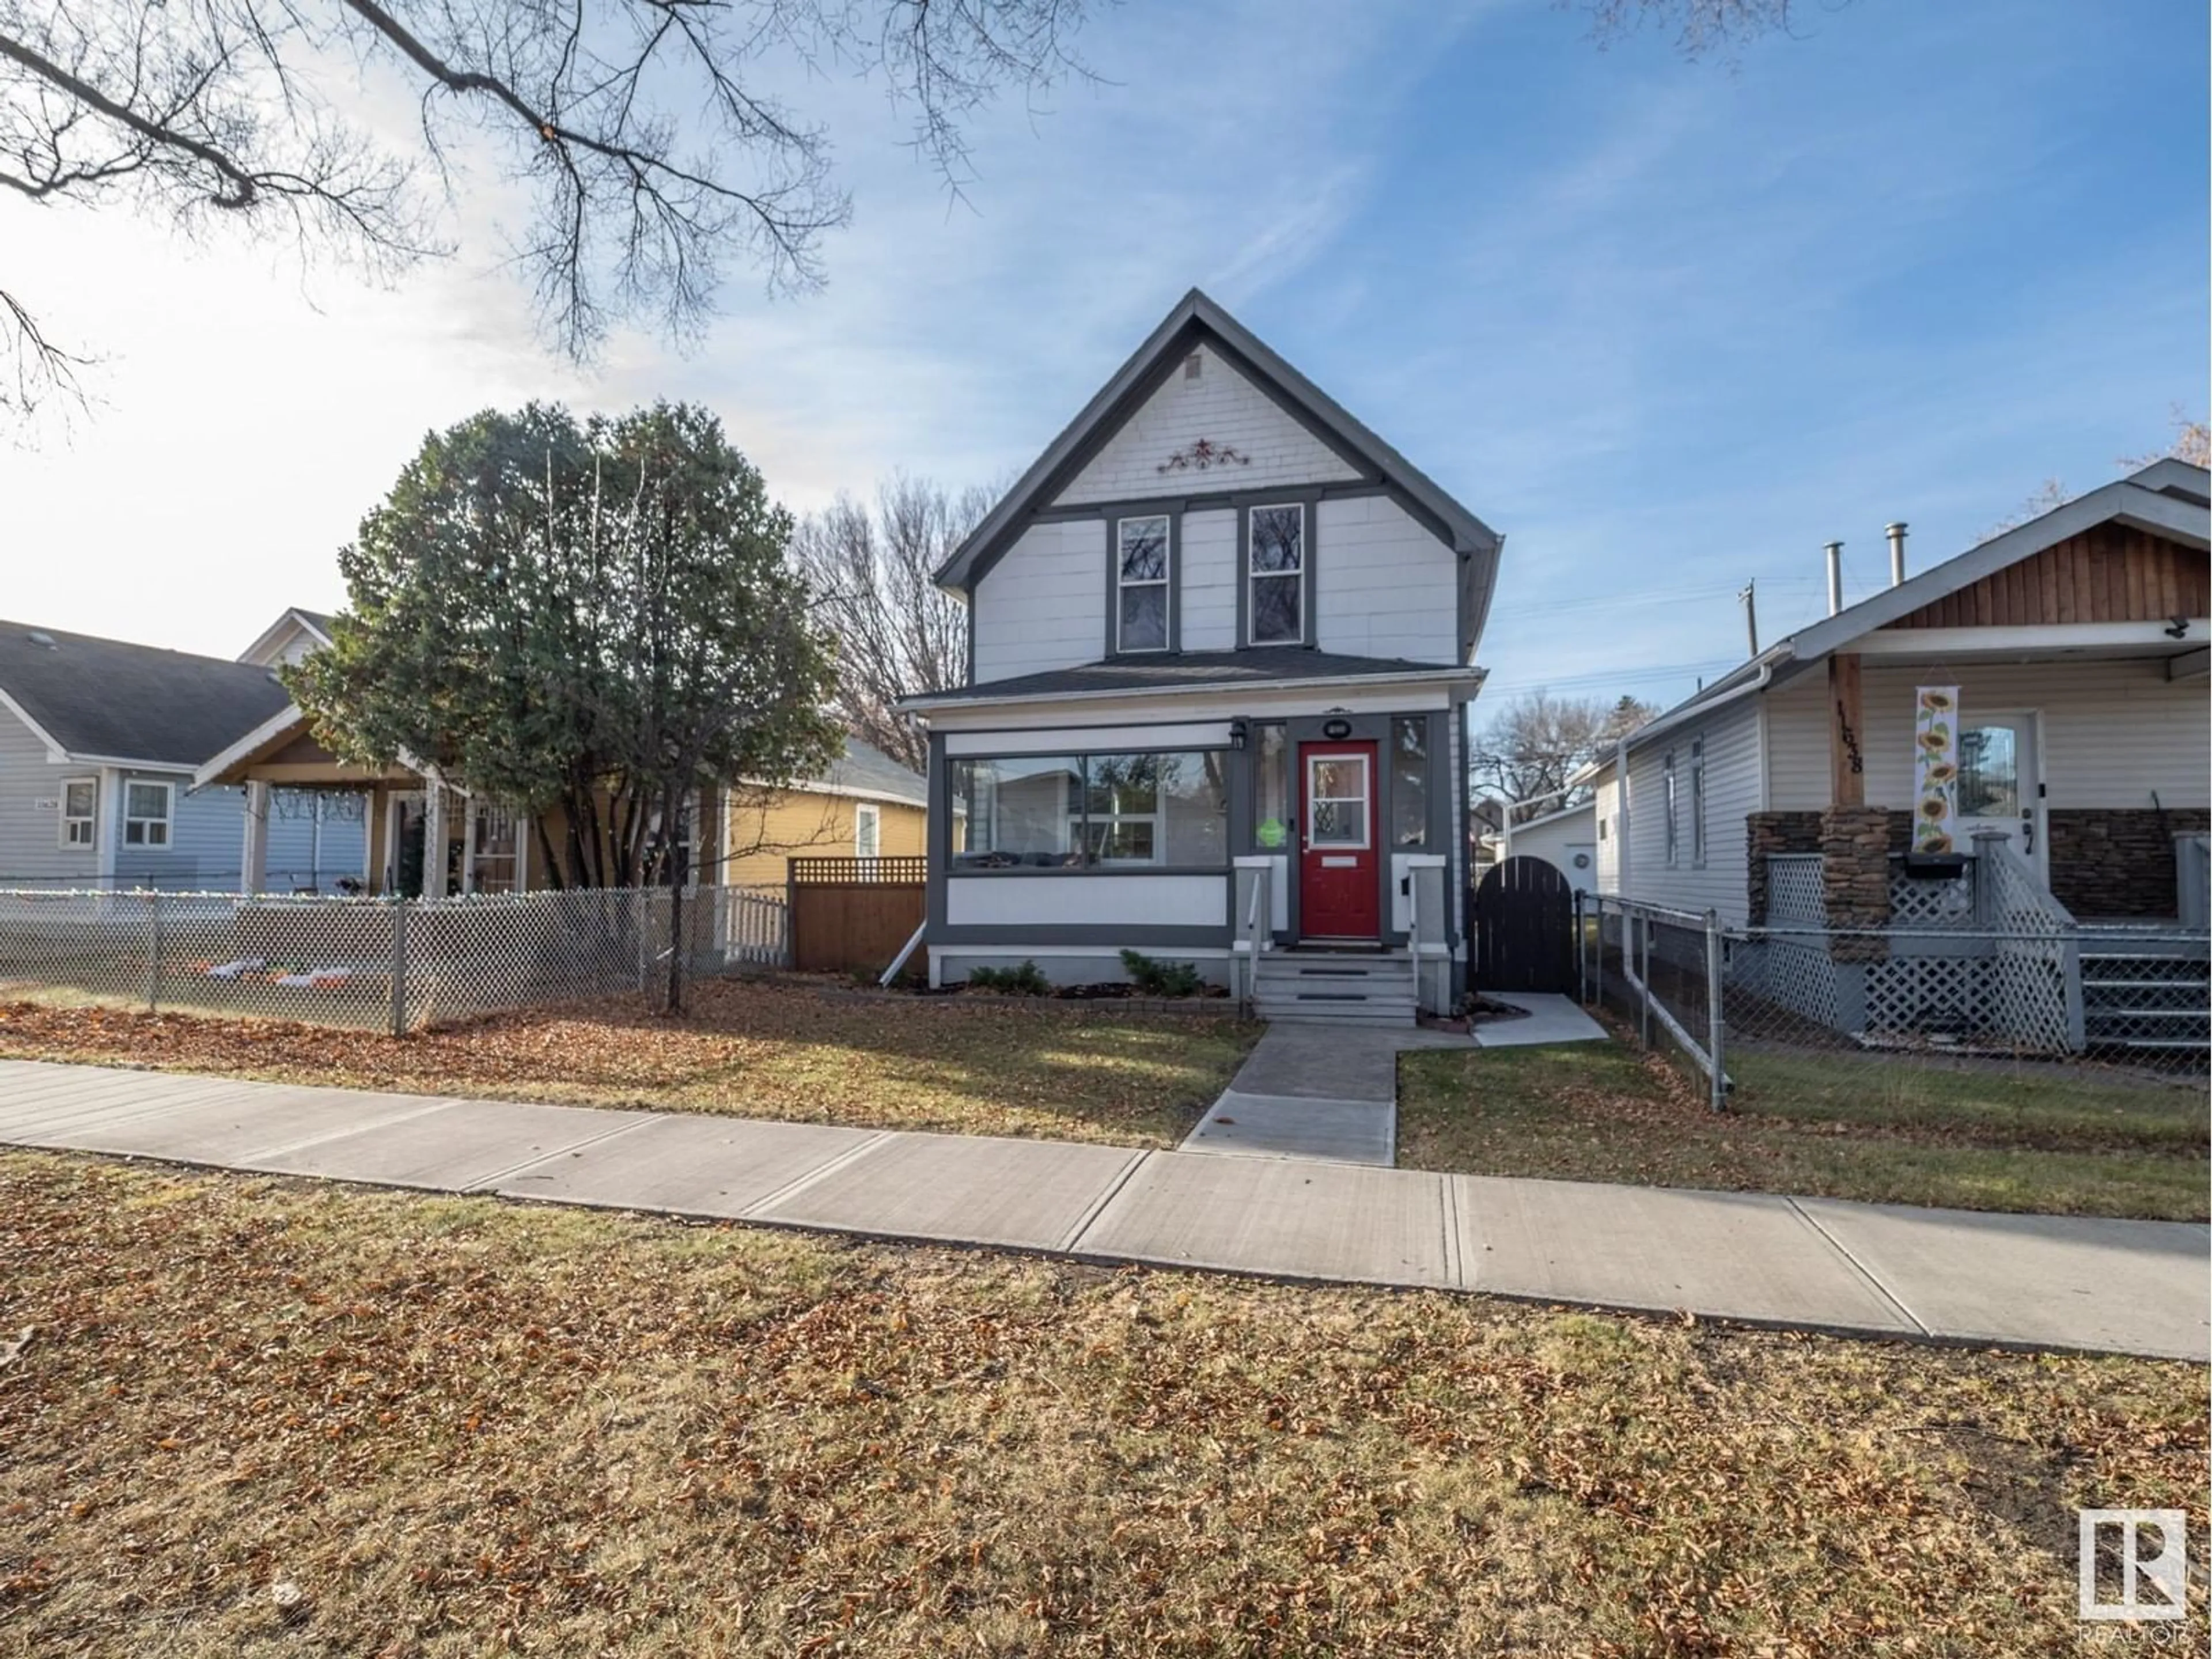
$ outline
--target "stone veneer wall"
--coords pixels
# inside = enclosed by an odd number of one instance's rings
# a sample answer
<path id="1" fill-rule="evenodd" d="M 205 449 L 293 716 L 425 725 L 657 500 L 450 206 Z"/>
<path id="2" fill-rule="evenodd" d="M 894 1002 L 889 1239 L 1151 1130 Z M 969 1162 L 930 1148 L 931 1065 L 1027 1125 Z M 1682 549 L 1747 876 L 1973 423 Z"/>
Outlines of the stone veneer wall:
<path id="1" fill-rule="evenodd" d="M 2178 914 L 2173 834 L 2212 830 L 2212 811 L 2201 809 L 2077 808 L 2048 811 L 2050 884 L 2054 896 L 2078 918 L 2172 918 Z"/>
<path id="2" fill-rule="evenodd" d="M 1893 814 L 1881 807 L 1831 807 L 1821 815 L 1822 885 L 1827 926 L 1836 929 L 1880 929 L 1890 921 L 1889 874 Z M 1887 955 L 1887 941 L 1878 938 L 1832 939 L 1832 954 L 1838 960 L 1868 960 Z"/>
<path id="3" fill-rule="evenodd" d="M 1815 811 L 1765 811 L 1747 815 L 1747 884 L 1749 924 L 1760 927 L 1767 921 L 1769 881 L 1766 858 L 1771 854 L 1826 854 L 1824 823 L 1833 814 Z M 1883 877 L 1881 890 L 1881 921 L 1835 925 L 1878 926 L 1887 921 L 1887 856 L 1910 850 L 1911 813 L 1869 808 L 1852 810 L 1884 821 Z M 1832 898 L 1830 917 L 1838 916 Z"/>

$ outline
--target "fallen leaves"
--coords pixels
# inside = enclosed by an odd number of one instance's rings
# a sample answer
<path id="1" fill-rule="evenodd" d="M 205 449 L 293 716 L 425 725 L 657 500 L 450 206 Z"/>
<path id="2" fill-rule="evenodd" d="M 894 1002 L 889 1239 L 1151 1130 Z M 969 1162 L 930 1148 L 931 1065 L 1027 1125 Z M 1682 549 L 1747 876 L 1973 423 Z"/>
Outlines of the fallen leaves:
<path id="1" fill-rule="evenodd" d="M 2208 1215 L 2206 1139 L 2202 1095 L 2157 1086 L 2101 1085 L 2104 1094 L 2059 1082 L 1988 1073 L 1915 1073 L 1914 1089 L 1876 1087 L 1877 1074 L 1840 1060 L 1822 1066 L 1745 1054 L 1738 1069 L 1761 1080 L 1727 1115 L 1711 1112 L 1705 1094 L 1660 1054 L 1636 1048 L 1617 1036 L 1607 1042 L 1401 1056 L 1397 1147 L 1401 1164 L 1413 1168 L 1700 1188 L 1787 1193 L 1973 1209 L 2197 1219 Z"/>
<path id="2" fill-rule="evenodd" d="M 0 1056 L 92 1060 L 379 1090 L 625 1105 L 820 1122 L 1171 1146 L 1218 1095 L 1258 1033 L 1229 1018 L 1146 1018 L 1081 1006 L 1012 1008 L 955 998 L 855 1000 L 771 980 L 720 980 L 695 985 L 691 1013 L 681 1020 L 653 1014 L 635 997 L 519 1012 L 404 1037 L 280 1022 L 20 1003 L 0 1005 Z"/>

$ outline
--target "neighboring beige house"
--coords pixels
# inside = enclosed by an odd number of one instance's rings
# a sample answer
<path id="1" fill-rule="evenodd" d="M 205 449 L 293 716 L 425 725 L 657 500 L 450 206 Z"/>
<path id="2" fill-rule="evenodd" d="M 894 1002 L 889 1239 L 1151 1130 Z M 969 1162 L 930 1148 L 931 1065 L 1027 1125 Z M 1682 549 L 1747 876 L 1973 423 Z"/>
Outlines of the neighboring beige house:
<path id="1" fill-rule="evenodd" d="M 2152 465 L 1905 580 L 1900 526 L 1893 586 L 1783 640 L 1636 732 L 1576 781 L 1594 785 L 1599 879 L 1602 891 L 1756 925 L 1767 920 L 1767 855 L 1822 854 L 1839 812 L 1877 829 L 1871 857 L 1905 853 L 1913 788 L 1915 687 L 1955 686 L 1963 755 L 1960 851 L 1974 829 L 2002 829 L 2042 885 L 2077 919 L 2185 920 L 2201 927 L 2177 880 L 2174 840 L 2212 829 L 2207 664 L 2212 630 L 2206 470 L 2169 459 Z"/>
<path id="2" fill-rule="evenodd" d="M 2207 1042 L 2208 870 L 2212 870 L 2212 480 L 2203 468 L 2166 459 L 2068 503 L 1906 580 L 1901 526 L 1893 526 L 1893 586 L 1846 609 L 1832 566 L 1830 616 L 1780 641 L 1635 732 L 1578 780 L 1593 786 L 1597 873 L 1603 893 L 1775 932 L 1729 972 L 1760 977 L 1763 996 L 1838 1030 L 1892 1037 L 1937 1030 L 2030 1049 L 2202 1049 Z M 1916 840 L 1915 818 L 1944 815 L 1917 785 L 1915 752 L 1955 740 L 1954 825 Z M 1789 930 L 1849 930 L 1848 949 L 1788 940 Z"/>
<path id="3" fill-rule="evenodd" d="M 730 855 L 718 879 L 732 886 L 783 886 L 788 859 L 797 856 L 921 857 L 927 853 L 927 785 L 924 778 L 857 738 L 848 738 L 845 755 L 819 776 L 769 794 L 738 788 L 726 797 L 725 817 Z"/>

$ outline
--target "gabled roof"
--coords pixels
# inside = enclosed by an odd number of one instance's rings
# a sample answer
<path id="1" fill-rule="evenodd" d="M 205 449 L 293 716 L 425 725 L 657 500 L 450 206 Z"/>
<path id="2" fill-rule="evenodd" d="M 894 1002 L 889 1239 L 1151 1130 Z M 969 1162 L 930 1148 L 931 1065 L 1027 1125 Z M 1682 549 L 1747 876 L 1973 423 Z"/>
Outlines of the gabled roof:
<path id="1" fill-rule="evenodd" d="M 979 684 L 903 700 L 900 707 L 919 710 L 992 702 L 1161 694 L 1169 692 L 1347 682 L 1365 679 L 1480 681 L 1483 670 L 1401 659 L 1341 655 L 1297 647 L 1263 647 L 1238 651 L 1167 653 L 1115 659 Z"/>
<path id="2" fill-rule="evenodd" d="M 2118 522 L 2200 550 L 2212 545 L 2212 512 L 2208 512 L 2204 493 L 2212 480 L 2204 469 L 2167 459 L 2080 496 L 1791 635 L 1792 653 L 1800 662 L 1820 657 L 2002 569 L 2106 522 Z"/>
<path id="3" fill-rule="evenodd" d="M 263 666 L 0 621 L 0 695 L 58 757 L 88 763 L 125 763 L 191 769 L 289 705 L 289 696 Z"/>
<path id="4" fill-rule="evenodd" d="M 2212 548 L 2212 472 L 2179 459 L 2165 459 L 2069 501 L 1781 640 L 1630 734 L 1626 746 L 1635 748 L 1714 706 L 1765 685 L 1780 672 L 1801 670 L 1954 592 L 2106 522 L 2118 522 L 2199 550 Z M 1596 775 L 1610 763 L 1601 758 L 1570 782 Z"/>
<path id="5" fill-rule="evenodd" d="M 1365 475 L 1402 493 L 1409 507 L 1472 566 L 1472 633 L 1478 635 L 1487 610 L 1502 538 L 1203 293 L 1194 287 L 1043 453 L 937 573 L 936 581 L 948 589 L 967 592 L 1023 530 L 1033 512 L 1051 501 L 1200 341 L 1210 343 L 1260 389 Z"/>
<path id="6" fill-rule="evenodd" d="M 276 659 L 278 643 L 289 631 L 303 631 L 308 634 L 320 647 L 332 644 L 337 620 L 330 615 L 290 606 L 259 635 L 239 657 L 239 661 L 259 665 L 271 665 Z"/>

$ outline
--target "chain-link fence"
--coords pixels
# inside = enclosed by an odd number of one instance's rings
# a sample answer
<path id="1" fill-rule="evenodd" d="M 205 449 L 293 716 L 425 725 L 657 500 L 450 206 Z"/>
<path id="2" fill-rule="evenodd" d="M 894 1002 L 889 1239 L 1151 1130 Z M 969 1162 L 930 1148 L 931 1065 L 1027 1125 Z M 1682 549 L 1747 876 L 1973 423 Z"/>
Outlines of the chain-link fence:
<path id="1" fill-rule="evenodd" d="M 1723 925 L 1717 917 L 1589 895 L 1577 903 L 1577 963 L 1583 1001 L 1615 1011 L 1640 1040 L 1678 1053 L 1719 1109 L 1734 1090 L 1812 1078 L 1881 1088 L 1918 1071 L 2004 1072 L 2063 1084 L 2203 1083 L 2212 1065 L 2212 935 L 2169 924 L 2087 923 L 2009 928 L 1976 927 L 1972 915 L 1923 916 L 1911 925 L 1855 929 L 1798 925 L 1747 927 Z"/>
<path id="2" fill-rule="evenodd" d="M 243 897 L 232 894 L 11 890 L 0 892 L 0 1001 L 27 996 L 161 1011 L 252 1015 L 398 1033 L 506 1008 L 633 991 L 664 1000 L 672 978 L 721 974 L 746 965 L 785 966 L 790 955 L 787 908 L 781 891 L 713 887 L 551 891 L 438 900 Z"/>

